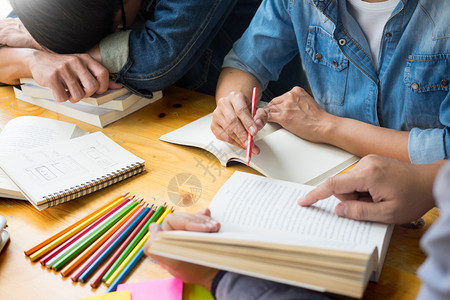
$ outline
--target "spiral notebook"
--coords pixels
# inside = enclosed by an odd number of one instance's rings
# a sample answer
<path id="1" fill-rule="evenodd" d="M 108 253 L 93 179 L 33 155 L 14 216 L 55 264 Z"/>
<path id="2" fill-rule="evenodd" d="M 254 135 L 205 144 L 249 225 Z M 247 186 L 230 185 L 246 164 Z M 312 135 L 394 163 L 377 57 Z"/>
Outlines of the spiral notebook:
<path id="1" fill-rule="evenodd" d="M 141 172 L 145 170 L 145 162 L 116 143 L 100 132 L 96 132 L 76 138 L 44 146 L 0 156 L 0 166 L 3 170 L 33 205 L 40 210 L 72 200 L 104 188 Z"/>

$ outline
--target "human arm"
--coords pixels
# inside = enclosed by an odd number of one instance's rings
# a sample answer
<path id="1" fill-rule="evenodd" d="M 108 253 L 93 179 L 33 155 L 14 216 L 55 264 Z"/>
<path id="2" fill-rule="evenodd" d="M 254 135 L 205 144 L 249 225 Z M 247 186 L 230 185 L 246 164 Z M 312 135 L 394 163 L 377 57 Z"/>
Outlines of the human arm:
<path id="1" fill-rule="evenodd" d="M 38 84 L 52 89 L 54 96 L 57 101 L 67 101 L 76 102 L 95 93 L 102 93 L 106 91 L 109 85 L 109 74 L 107 70 L 87 54 L 76 54 L 62 55 L 34 49 L 26 48 L 22 48 L 0 47 L 0 82 L 11 84 L 18 84 L 20 78 L 33 77 Z"/>
<path id="2" fill-rule="evenodd" d="M 432 190 L 434 179 L 439 169 L 445 161 L 440 161 L 426 165 L 419 165 L 411 164 L 390 158 L 373 155 L 369 155 L 361 159 L 359 163 L 348 172 L 330 178 L 298 201 L 301 206 L 309 206 L 322 199 L 334 195 L 342 201 L 336 207 L 335 211 L 338 216 L 361 220 L 375 221 L 387 223 L 407 223 L 420 217 L 435 205 Z"/>
<path id="3" fill-rule="evenodd" d="M 245 142 L 247 141 L 247 133 L 250 132 L 253 136 L 265 125 L 258 121 L 259 110 L 255 118 L 252 118 L 250 109 L 251 105 L 251 97 L 253 87 L 257 87 L 260 92 L 261 86 L 257 79 L 250 74 L 241 70 L 232 68 L 224 68 L 221 73 L 218 82 L 216 92 L 217 106 L 213 113 L 213 119 L 211 125 L 211 129 L 217 138 L 239 147 L 246 148 Z M 260 149 L 255 145 L 253 148 L 253 153 L 258 154 Z"/>
<path id="4" fill-rule="evenodd" d="M 154 255 L 148 252 L 149 247 L 151 244 L 153 239 L 159 231 L 181 230 L 201 232 L 217 232 L 220 228 L 220 224 L 211 218 L 209 209 L 206 209 L 196 214 L 176 213 L 167 215 L 161 227 L 157 224 L 153 223 L 150 227 L 150 238 L 144 247 L 145 254 L 158 261 L 161 266 L 174 276 L 186 282 L 198 284 L 210 291 L 213 280 L 217 274 L 218 270 L 211 268 L 184 262 L 166 258 Z"/>
<path id="5" fill-rule="evenodd" d="M 302 88 L 296 87 L 290 91 L 272 100 L 264 109 L 264 114 L 260 115 L 264 124 L 267 122 L 274 122 L 279 124 L 286 129 L 304 139 L 317 143 L 327 143 L 346 150 L 361 157 L 371 154 L 376 154 L 391 157 L 405 161 L 409 161 L 408 146 L 409 132 L 405 131 L 400 131 L 376 126 L 353 119 L 335 116 L 327 112 Z"/>
<path id="6" fill-rule="evenodd" d="M 114 33 L 100 42 L 100 49 L 103 63 L 113 75 L 115 80 L 123 84 L 131 90 L 139 94 L 148 94 L 152 91 L 163 89 L 176 82 L 184 76 L 204 53 L 208 53 L 211 41 L 215 38 L 231 11 L 233 11 L 238 1 L 215 0 L 211 1 L 179 1 L 170 0 L 157 2 L 152 16 L 146 18 L 143 29 L 134 28 L 130 31 Z M 209 74 L 202 73 L 197 80 L 201 84 Z M 204 65 L 208 66 L 210 57 L 205 57 Z"/>

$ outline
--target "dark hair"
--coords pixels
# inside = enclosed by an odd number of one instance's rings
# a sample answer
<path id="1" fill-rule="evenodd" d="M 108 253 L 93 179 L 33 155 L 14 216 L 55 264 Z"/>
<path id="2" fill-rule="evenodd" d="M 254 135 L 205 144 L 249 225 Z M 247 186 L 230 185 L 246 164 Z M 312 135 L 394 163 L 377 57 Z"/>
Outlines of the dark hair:
<path id="1" fill-rule="evenodd" d="M 119 0 L 9 0 L 14 11 L 34 39 L 42 46 L 54 52 L 63 54 L 70 53 L 79 53 L 84 52 L 92 47 L 102 39 L 113 31 L 113 24 L 115 12 L 119 9 Z"/>

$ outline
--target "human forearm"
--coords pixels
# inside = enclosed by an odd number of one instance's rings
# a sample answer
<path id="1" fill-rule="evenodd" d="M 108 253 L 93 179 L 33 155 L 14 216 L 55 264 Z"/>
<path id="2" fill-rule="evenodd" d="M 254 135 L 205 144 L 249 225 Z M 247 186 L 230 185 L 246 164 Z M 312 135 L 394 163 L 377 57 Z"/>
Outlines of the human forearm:
<path id="1" fill-rule="evenodd" d="M 19 84 L 19 79 L 26 77 L 31 77 L 31 72 L 29 67 L 29 63 L 33 55 L 37 50 L 25 48 L 20 48 L 0 47 L 0 82 L 13 85 L 15 84 Z"/>
<path id="2" fill-rule="evenodd" d="M 257 87 L 260 92 L 261 90 L 261 86 L 257 79 L 253 76 L 248 73 L 238 69 L 232 68 L 224 68 L 222 71 L 218 80 L 216 92 L 216 101 L 227 96 L 232 92 L 237 93 L 241 93 L 249 98 L 252 94 L 253 87 Z"/>
<path id="3" fill-rule="evenodd" d="M 324 128 L 322 135 L 322 141 L 339 147 L 361 157 L 371 154 L 376 154 L 394 158 L 409 162 L 408 147 L 408 142 L 409 132 L 405 131 L 400 131 L 376 126 L 352 119 L 346 118 L 342 118 L 330 115 Z"/>

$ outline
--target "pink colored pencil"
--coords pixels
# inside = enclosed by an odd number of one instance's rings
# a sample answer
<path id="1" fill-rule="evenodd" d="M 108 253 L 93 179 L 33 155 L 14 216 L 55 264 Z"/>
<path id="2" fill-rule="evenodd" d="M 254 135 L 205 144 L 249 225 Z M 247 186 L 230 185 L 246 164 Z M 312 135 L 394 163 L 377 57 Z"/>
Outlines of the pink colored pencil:
<path id="1" fill-rule="evenodd" d="M 130 193 L 126 193 L 107 203 L 103 206 L 87 216 L 77 222 L 73 224 L 61 231 L 52 236 L 39 244 L 28 250 L 24 252 L 26 256 L 30 256 L 33 253 L 44 247 L 55 240 L 56 239 L 60 237 L 85 221 L 111 204 L 123 197 L 125 197 Z"/>
<path id="2" fill-rule="evenodd" d="M 125 199 L 105 214 L 81 231 L 56 248 L 50 252 L 40 260 L 40 262 L 43 266 L 54 257 L 71 245 L 86 234 L 96 226 L 130 201 L 132 200 L 128 198 L 125 198 Z"/>
<path id="3" fill-rule="evenodd" d="M 145 217 L 132 232 L 129 236 L 123 243 L 114 253 L 110 259 L 109 259 L 98 273 L 91 284 L 91 288 L 96 288 L 101 284 L 103 276 L 114 263 L 118 257 L 119 257 L 122 252 L 130 242 L 136 235 L 155 212 L 155 208 L 152 208 L 151 210 Z"/>
<path id="4" fill-rule="evenodd" d="M 105 249 L 111 245 L 117 238 L 117 237 L 125 231 L 130 225 L 143 211 L 146 207 L 143 206 L 138 209 L 112 236 L 102 244 L 102 246 L 95 251 L 81 266 L 77 268 L 75 272 L 71 277 L 72 281 L 77 281 L 79 277 L 91 264 L 93 262 L 103 253 Z"/>

